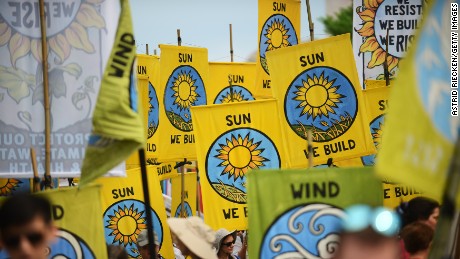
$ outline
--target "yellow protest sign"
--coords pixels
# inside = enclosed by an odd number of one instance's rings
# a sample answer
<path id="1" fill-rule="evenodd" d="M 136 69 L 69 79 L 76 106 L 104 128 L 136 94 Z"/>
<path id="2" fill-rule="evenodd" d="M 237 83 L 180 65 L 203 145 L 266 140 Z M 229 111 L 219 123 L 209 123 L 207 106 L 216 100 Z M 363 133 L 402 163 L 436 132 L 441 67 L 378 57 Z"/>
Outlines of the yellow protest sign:
<path id="1" fill-rule="evenodd" d="M 422 193 L 414 188 L 407 186 L 387 182 L 383 182 L 383 203 L 385 207 L 393 209 L 400 205 L 401 202 L 406 202 L 418 196 L 422 195 Z"/>
<path id="2" fill-rule="evenodd" d="M 277 114 L 276 100 L 258 100 L 260 101 L 245 102 L 197 107 L 192 107 L 192 119 L 196 122 L 194 131 L 196 135 L 198 164 L 201 175 L 200 179 L 205 222 L 213 228 L 242 229 L 247 229 L 247 208 L 246 204 L 247 198 L 246 174 L 249 170 L 275 168 L 285 168 L 286 157 Z"/>
<path id="3" fill-rule="evenodd" d="M 197 205 L 197 182 L 196 173 L 188 173 L 184 175 L 184 209 L 182 211 L 181 197 L 181 175 L 179 174 L 171 179 L 172 190 L 171 203 L 171 215 L 175 217 L 187 217 L 194 216 L 196 211 Z M 181 215 L 181 211 L 185 212 Z"/>
<path id="4" fill-rule="evenodd" d="M 282 0 L 276 1 L 262 0 L 258 0 L 258 52 L 256 72 L 256 76 L 254 96 L 257 98 L 273 98 L 272 89 L 274 85 L 271 81 L 269 67 L 267 62 L 266 53 L 270 51 L 298 44 L 300 40 L 300 0 Z"/>
<path id="5" fill-rule="evenodd" d="M 107 258 L 107 252 L 104 240 L 104 228 L 101 219 L 101 210 L 100 187 L 92 185 L 81 189 L 71 188 L 50 191 L 39 193 L 50 199 L 52 206 L 52 212 L 55 225 L 58 227 L 58 236 L 56 242 L 51 245 L 48 258 L 55 258 L 61 256 L 68 258 Z"/>
<path id="6" fill-rule="evenodd" d="M 209 79 L 210 85 L 207 89 L 208 94 L 215 104 L 235 102 L 248 101 L 254 100 L 254 95 L 253 97 L 254 89 L 256 63 L 239 63 L 213 62 L 209 62 Z"/>
<path id="7" fill-rule="evenodd" d="M 288 164 L 292 167 L 304 167 L 308 164 L 307 139 L 307 132 L 311 130 L 313 137 L 313 155 L 315 164 L 327 163 L 328 158 L 338 161 L 375 153 L 367 120 L 361 90 L 357 77 L 349 35 L 347 34 L 274 51 L 268 52 L 267 57 L 273 84 L 277 86 L 274 93 L 278 103 L 282 126 L 289 155 Z"/>
<path id="8" fill-rule="evenodd" d="M 195 140 L 195 136 L 193 133 L 192 118 L 190 112 L 190 107 L 199 105 L 203 105 L 213 102 L 207 94 L 206 86 L 208 79 L 208 54 L 207 49 L 203 48 L 185 47 L 166 45 L 160 45 L 161 53 L 160 57 L 161 61 L 160 89 L 157 93 L 163 108 L 160 108 L 160 120 L 161 124 L 158 131 L 159 135 L 159 141 L 157 145 L 158 151 L 158 157 L 160 161 L 177 161 L 185 159 L 191 160 L 196 159 Z"/>
<path id="9" fill-rule="evenodd" d="M 126 251 L 130 257 L 135 258 L 139 257 L 139 252 L 136 246 L 136 242 L 139 234 L 142 230 L 147 228 L 146 224 L 146 215 L 140 169 L 127 170 L 127 178 L 110 178 L 104 177 L 95 181 L 102 186 L 101 190 L 102 200 L 104 230 L 106 243 L 124 246 Z M 150 194 L 151 210 L 153 218 L 154 230 L 157 235 L 160 242 L 160 254 L 167 258 L 174 258 L 173 254 L 171 237 L 166 221 L 166 213 L 158 177 L 154 172 L 148 175 L 148 181 Z"/>

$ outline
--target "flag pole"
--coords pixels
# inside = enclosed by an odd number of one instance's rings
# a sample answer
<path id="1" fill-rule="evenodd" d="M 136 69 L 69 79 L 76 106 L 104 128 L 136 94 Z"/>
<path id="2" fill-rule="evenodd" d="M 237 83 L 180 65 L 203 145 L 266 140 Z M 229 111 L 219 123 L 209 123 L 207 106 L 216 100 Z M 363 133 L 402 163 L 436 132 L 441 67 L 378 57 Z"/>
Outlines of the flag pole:
<path id="1" fill-rule="evenodd" d="M 147 43 L 146 46 L 146 55 L 149 55 L 149 48 Z"/>
<path id="2" fill-rule="evenodd" d="M 177 29 L 177 36 L 178 46 L 181 46 L 181 42 L 182 42 L 180 34 L 180 29 Z"/>
<path id="3" fill-rule="evenodd" d="M 308 0 L 306 0 L 307 9 L 309 25 L 310 36 L 310 40 L 313 41 L 314 41 L 314 23 L 312 21 L 311 16 L 310 5 L 310 1 Z"/>
<path id="4" fill-rule="evenodd" d="M 196 168 L 196 180 L 197 180 L 196 184 L 197 206 L 197 211 L 198 217 L 201 217 L 201 199 L 200 186 L 199 181 L 200 183 L 199 171 L 198 167 L 198 163 L 197 161 Z"/>
<path id="5" fill-rule="evenodd" d="M 388 50 L 389 32 L 389 28 L 387 28 L 386 39 L 386 45 L 385 56 L 385 60 L 383 64 L 384 68 L 384 75 L 386 82 L 386 86 L 389 86 L 390 84 L 390 78 L 388 62 Z"/>
<path id="6" fill-rule="evenodd" d="M 149 244 L 148 248 L 152 259 L 157 257 L 156 251 L 153 246 L 154 242 L 154 226 L 153 217 L 151 209 L 150 194 L 148 183 L 147 171 L 146 166 L 146 159 L 144 147 L 138 150 L 138 152 L 141 170 L 141 175 L 143 192 L 145 209 L 146 215 L 147 226 L 148 244 Z"/>
<path id="7" fill-rule="evenodd" d="M 179 162 L 174 166 L 174 169 L 180 168 L 181 167 L 180 173 L 181 175 L 181 208 L 180 217 L 183 217 L 184 209 L 184 175 L 186 171 L 185 165 L 188 164 L 192 164 L 192 162 L 187 160 L 185 157 L 184 160 L 185 161 Z"/>
<path id="8" fill-rule="evenodd" d="M 32 164 L 33 174 L 34 175 L 33 180 L 33 192 L 37 192 L 40 191 L 40 179 L 37 167 L 36 155 L 35 150 L 32 146 L 30 149 L 30 155 Z"/>
<path id="9" fill-rule="evenodd" d="M 312 147 L 313 139 L 311 130 L 307 130 L 307 142 L 308 160 L 308 168 L 312 168 L 313 166 L 313 145 Z"/>
<path id="10" fill-rule="evenodd" d="M 51 116 L 50 114 L 49 91 L 48 69 L 48 65 L 47 58 L 48 60 L 47 38 L 45 22 L 44 4 L 44 0 L 39 0 L 40 22 L 41 35 L 42 53 L 42 70 L 43 76 L 44 98 L 45 120 L 45 182 L 45 189 L 52 189 L 52 184 L 50 170 L 51 155 L 50 150 L 50 135 L 51 137 L 50 120 Z"/>
<path id="11" fill-rule="evenodd" d="M 231 62 L 234 62 L 233 52 L 233 48 L 232 33 L 232 24 L 229 24 L 230 40 L 230 50 Z"/>
<path id="12" fill-rule="evenodd" d="M 450 166 L 446 178 L 446 184 L 443 195 L 442 201 L 442 205 L 440 209 L 440 218 L 436 227 L 435 235 L 433 240 L 432 247 L 429 255 L 429 259 L 436 259 L 441 258 L 443 259 L 452 258 L 452 249 L 456 228 L 451 227 L 454 222 L 456 209 L 456 199 L 460 184 L 460 138 L 457 139 L 453 155 L 451 159 Z"/>

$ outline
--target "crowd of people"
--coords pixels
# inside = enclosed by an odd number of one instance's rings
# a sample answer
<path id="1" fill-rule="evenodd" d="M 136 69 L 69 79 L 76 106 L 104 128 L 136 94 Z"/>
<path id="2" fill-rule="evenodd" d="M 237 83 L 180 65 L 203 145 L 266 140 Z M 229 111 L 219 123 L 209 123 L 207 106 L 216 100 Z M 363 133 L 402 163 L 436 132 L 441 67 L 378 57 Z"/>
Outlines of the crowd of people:
<path id="1" fill-rule="evenodd" d="M 369 258 L 380 259 L 424 259 L 428 257 L 440 211 L 440 204 L 434 200 L 423 197 L 417 197 L 407 202 L 403 203 L 393 211 L 383 208 L 371 208 L 365 205 L 356 205 L 346 209 L 343 221 L 339 248 L 335 255 L 335 259 L 365 259 Z M 57 230 L 52 221 L 50 202 L 44 198 L 34 195 L 18 195 L 6 200 L 0 207 L 0 250 L 5 249 L 11 258 L 47 258 L 49 251 L 49 245 L 55 235 Z M 169 218 L 167 221 L 172 234 L 175 258 L 238 259 L 248 259 L 248 231 L 220 229 L 215 232 L 198 217 L 193 216 L 186 218 Z M 137 248 L 142 258 L 152 258 L 147 232 L 145 228 L 137 237 Z M 107 245 L 108 257 L 118 259 L 129 258 L 123 247 Z M 157 235 L 154 233 L 154 243 L 152 247 L 158 259 L 164 258 L 159 254 L 160 246 Z"/>

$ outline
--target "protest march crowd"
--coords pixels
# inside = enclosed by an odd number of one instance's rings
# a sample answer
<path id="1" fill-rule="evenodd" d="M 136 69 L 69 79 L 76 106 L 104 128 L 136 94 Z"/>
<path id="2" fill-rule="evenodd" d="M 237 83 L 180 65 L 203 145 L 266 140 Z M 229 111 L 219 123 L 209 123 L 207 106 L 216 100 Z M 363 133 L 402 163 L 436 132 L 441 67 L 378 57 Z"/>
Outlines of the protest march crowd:
<path id="1" fill-rule="evenodd" d="M 302 43 L 300 35 L 301 0 L 258 0 L 258 49 L 256 62 L 233 62 L 233 50 L 231 46 L 232 62 L 209 62 L 207 48 L 184 46 L 178 29 L 178 46 L 159 44 L 160 55 L 137 54 L 129 0 L 96 0 L 74 1 L 41 0 L 0 2 L 0 193 L 0 259 L 83 258 L 245 259 L 250 258 L 419 259 L 460 258 L 459 208 L 460 204 L 460 122 L 458 118 L 458 0 L 352 0 L 353 32 L 314 40 L 313 24 L 309 21 L 310 41 Z M 68 179 L 69 186 L 64 186 L 58 179 Z"/>

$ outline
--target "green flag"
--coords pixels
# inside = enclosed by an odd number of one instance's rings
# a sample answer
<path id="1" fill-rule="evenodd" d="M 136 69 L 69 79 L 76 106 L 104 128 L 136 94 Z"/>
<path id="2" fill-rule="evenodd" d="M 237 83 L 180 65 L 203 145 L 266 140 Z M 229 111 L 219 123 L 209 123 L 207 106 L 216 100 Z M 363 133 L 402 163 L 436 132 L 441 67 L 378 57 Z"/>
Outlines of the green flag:
<path id="1" fill-rule="evenodd" d="M 145 141 L 144 136 L 141 113 L 138 109 L 138 96 L 136 87 L 135 74 L 133 74 L 133 67 L 135 64 L 135 43 L 133 34 L 131 14 L 128 0 L 121 0 L 121 7 L 122 7 L 115 39 L 111 54 L 105 69 L 104 76 L 102 80 L 98 99 L 93 117 L 93 131 L 89 141 L 82 167 L 82 173 L 80 185 L 84 185 L 102 175 L 123 161 L 135 150 L 142 146 Z"/>
<path id="2" fill-rule="evenodd" d="M 366 204 L 372 206 L 381 205 L 383 195 L 381 183 L 374 175 L 371 168 L 316 168 L 311 170 L 268 170 L 248 174 L 248 186 L 249 236 L 250 258 L 331 258 L 334 249 L 338 244 L 338 233 L 341 219 L 344 214 L 343 209 L 353 204 Z"/>

